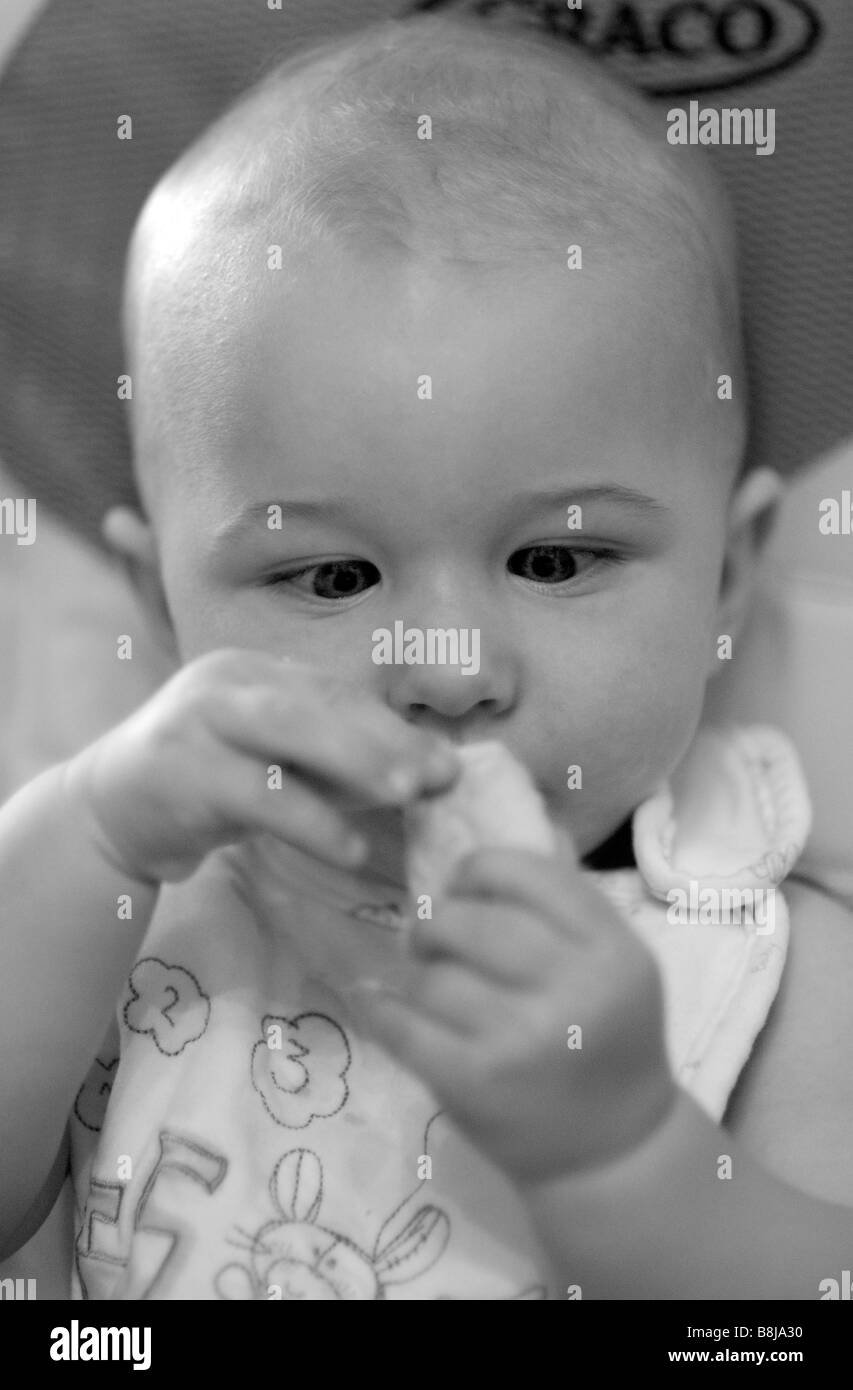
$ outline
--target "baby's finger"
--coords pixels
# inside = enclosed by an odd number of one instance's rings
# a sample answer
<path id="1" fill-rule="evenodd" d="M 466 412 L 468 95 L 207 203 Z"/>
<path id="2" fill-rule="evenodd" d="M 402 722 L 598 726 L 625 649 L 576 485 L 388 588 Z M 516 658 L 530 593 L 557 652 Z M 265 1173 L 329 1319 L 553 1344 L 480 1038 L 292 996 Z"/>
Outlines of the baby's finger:
<path id="1" fill-rule="evenodd" d="M 452 782 L 458 771 L 458 758 L 450 744 L 409 725 L 379 704 L 354 697 L 350 705 L 340 698 L 331 703 L 319 689 L 290 691 L 271 686 L 234 689 L 213 715 L 214 730 L 230 744 L 296 776 L 303 775 L 344 791 L 354 800 L 370 805 L 402 804 L 424 789 L 437 790 Z"/>
<path id="2" fill-rule="evenodd" d="M 435 904 L 433 920 L 417 920 L 408 939 L 413 957 L 426 962 L 450 960 L 465 964 L 497 983 L 522 986 L 538 983 L 553 956 L 554 932 L 537 917 L 525 909 L 496 902 L 487 904 L 456 898 L 447 898 Z"/>
<path id="3" fill-rule="evenodd" d="M 602 911 L 609 914 L 611 910 L 599 891 L 580 870 L 563 858 L 504 848 L 480 850 L 461 860 L 447 890 L 455 897 L 483 903 L 515 904 L 548 922 L 564 936 L 568 931 L 582 941 L 595 934 Z"/>
<path id="4" fill-rule="evenodd" d="M 445 1095 L 474 1085 L 473 1078 L 467 1079 L 464 1039 L 421 1012 L 399 996 L 380 986 L 365 983 L 352 989 L 350 993 L 365 1027 L 375 1039 L 406 1067 L 427 1082 L 437 1093 Z"/>
<path id="5" fill-rule="evenodd" d="M 405 982 L 405 1000 L 424 1017 L 442 1025 L 461 1038 L 486 1037 L 495 1029 L 496 1021 L 507 1015 L 509 1004 L 495 984 L 467 966 L 452 962 L 439 962 L 426 965 L 417 963 L 410 969 Z"/>
<path id="6" fill-rule="evenodd" d="M 369 848 L 365 840 L 341 812 L 297 777 L 283 777 L 280 787 L 269 788 L 264 770 L 255 760 L 243 757 L 231 757 L 223 763 L 217 798 L 222 818 L 237 831 L 265 831 L 290 844 L 334 865 L 354 867 L 365 860 Z"/>

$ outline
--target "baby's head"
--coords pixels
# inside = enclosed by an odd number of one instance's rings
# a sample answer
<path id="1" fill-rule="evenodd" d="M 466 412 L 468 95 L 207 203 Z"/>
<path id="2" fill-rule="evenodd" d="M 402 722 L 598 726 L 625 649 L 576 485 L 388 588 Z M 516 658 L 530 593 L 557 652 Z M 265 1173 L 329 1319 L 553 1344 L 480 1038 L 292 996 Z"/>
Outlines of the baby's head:
<path id="1" fill-rule="evenodd" d="M 424 17 L 373 27 L 279 67 L 213 126 L 158 185 L 142 213 L 131 248 L 125 318 L 133 386 L 132 437 L 144 517 L 112 512 L 105 532 L 136 566 L 170 622 L 181 661 L 220 646 L 250 646 L 311 664 L 373 692 L 407 719 L 464 741 L 497 736 L 525 763 L 583 854 L 598 846 L 680 761 L 698 724 L 721 635 L 737 636 L 762 528 L 775 498 L 775 475 L 748 470 L 746 400 L 732 236 L 722 193 L 694 152 L 667 146 L 665 121 L 576 52 L 528 33 L 456 19 Z M 567 789 L 568 766 L 582 768 L 582 792 Z"/>

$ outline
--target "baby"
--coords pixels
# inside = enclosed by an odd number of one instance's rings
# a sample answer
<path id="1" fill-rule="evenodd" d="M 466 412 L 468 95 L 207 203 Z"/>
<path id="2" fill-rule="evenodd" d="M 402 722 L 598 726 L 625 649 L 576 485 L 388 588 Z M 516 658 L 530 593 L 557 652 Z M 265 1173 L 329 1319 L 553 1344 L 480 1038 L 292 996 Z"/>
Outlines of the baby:
<path id="1" fill-rule="evenodd" d="M 104 533 L 126 561 L 180 669 L 133 718 L 20 791 L 0 812 L 3 896 L 1 1236 L 5 1251 L 17 1249 L 45 1219 L 70 1162 L 78 1207 L 71 1291 L 86 1298 L 816 1298 L 853 1254 L 852 932 L 843 908 L 806 882 L 783 879 L 808 832 L 808 805 L 793 751 L 772 729 L 704 730 L 702 707 L 721 641 L 736 641 L 779 486 L 774 473 L 750 468 L 733 240 L 722 196 L 703 162 L 667 145 L 665 122 L 582 57 L 525 32 L 423 15 L 366 30 L 279 66 L 206 133 L 153 190 L 132 239 L 125 305 L 140 511 L 112 511 Z M 428 855 L 406 880 L 407 828 L 460 794 L 469 745 L 497 740 L 531 776 L 555 829 L 555 848 L 480 847 L 432 882 Z M 398 623 L 409 633 L 478 634 L 476 664 L 373 655 Z M 773 913 L 736 919 L 711 909 L 726 890 L 775 894 Z M 676 893 L 713 905 L 684 922 L 672 918 Z"/>

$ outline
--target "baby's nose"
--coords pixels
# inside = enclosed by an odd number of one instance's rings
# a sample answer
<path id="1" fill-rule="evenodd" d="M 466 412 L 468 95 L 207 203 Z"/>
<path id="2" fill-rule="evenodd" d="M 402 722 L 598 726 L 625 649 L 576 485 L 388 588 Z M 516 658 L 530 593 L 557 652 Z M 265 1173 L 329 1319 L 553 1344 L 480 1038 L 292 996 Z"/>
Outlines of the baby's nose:
<path id="1" fill-rule="evenodd" d="M 481 640 L 480 629 L 416 629 L 406 628 L 392 653 L 396 659 L 388 663 L 385 678 L 387 697 L 390 705 L 406 719 L 450 737 L 473 738 L 496 717 L 510 711 L 517 697 L 517 677 L 511 653 Z"/>

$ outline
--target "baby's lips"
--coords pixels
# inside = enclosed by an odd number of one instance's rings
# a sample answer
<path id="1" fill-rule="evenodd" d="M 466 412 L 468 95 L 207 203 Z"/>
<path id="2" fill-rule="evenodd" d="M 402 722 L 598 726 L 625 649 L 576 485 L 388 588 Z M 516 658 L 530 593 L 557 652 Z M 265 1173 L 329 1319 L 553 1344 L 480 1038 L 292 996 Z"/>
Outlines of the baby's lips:
<path id="1" fill-rule="evenodd" d="M 458 752 L 454 745 L 448 741 L 442 740 L 434 745 L 425 762 L 422 789 L 422 794 L 430 795 L 448 790 L 455 784 L 462 770 L 462 761 Z"/>

